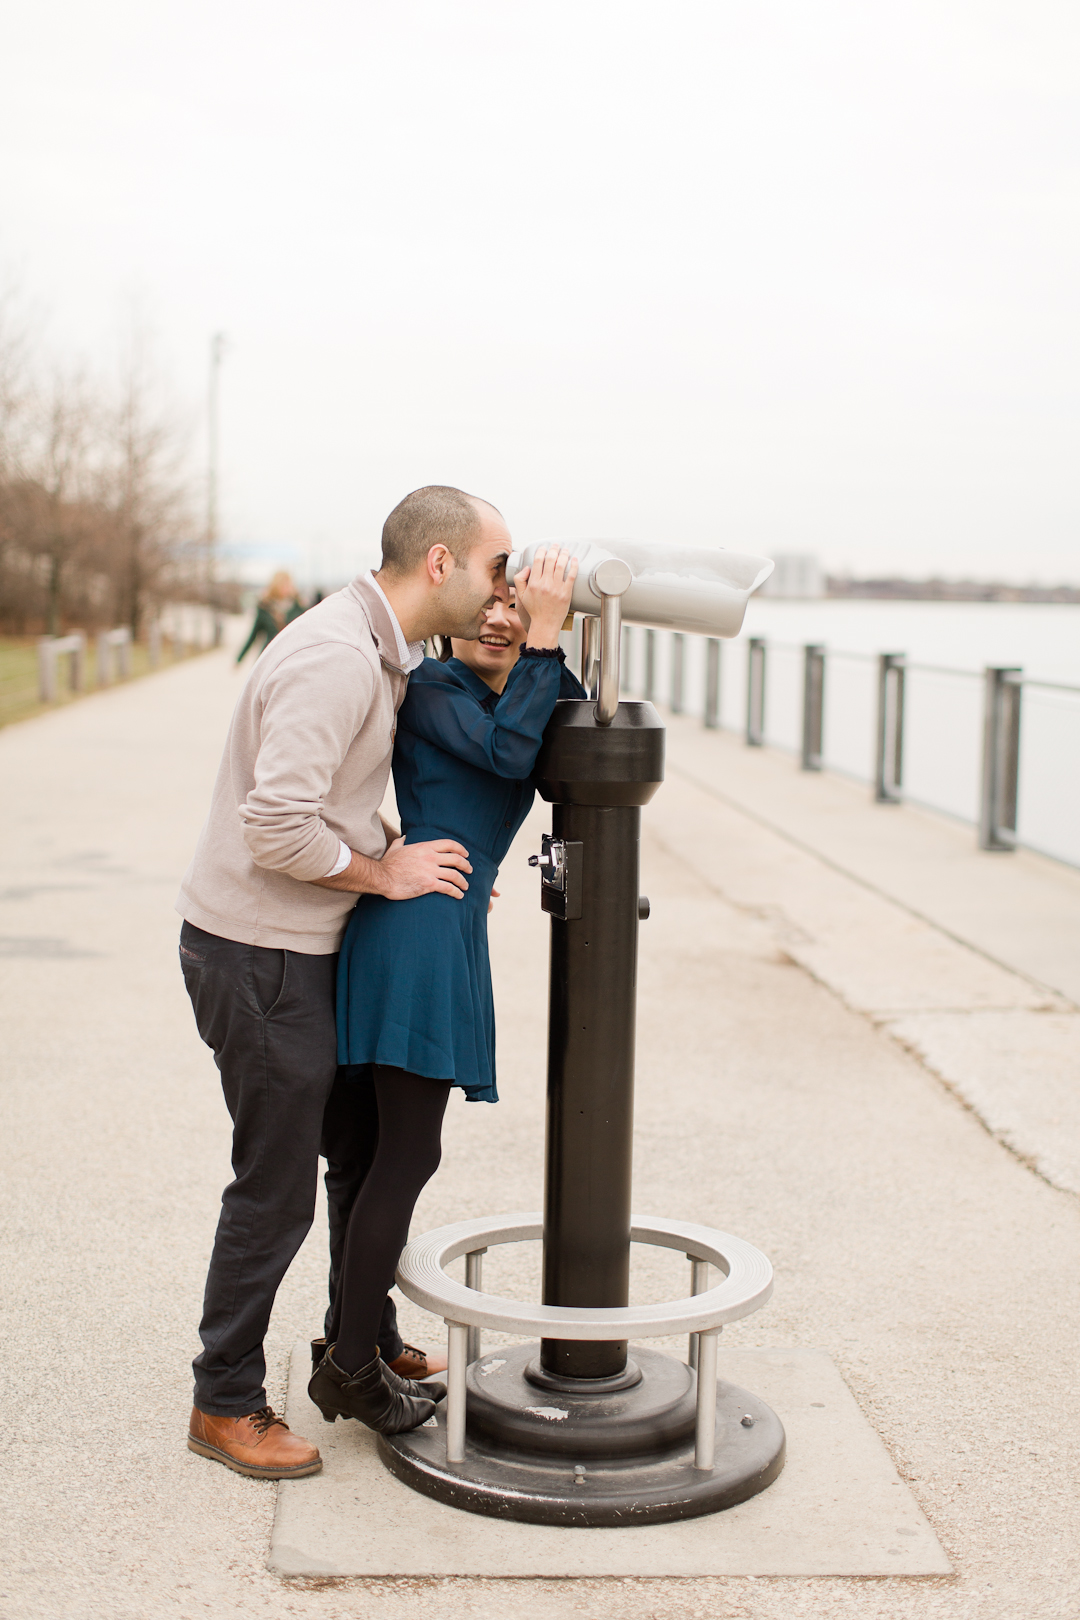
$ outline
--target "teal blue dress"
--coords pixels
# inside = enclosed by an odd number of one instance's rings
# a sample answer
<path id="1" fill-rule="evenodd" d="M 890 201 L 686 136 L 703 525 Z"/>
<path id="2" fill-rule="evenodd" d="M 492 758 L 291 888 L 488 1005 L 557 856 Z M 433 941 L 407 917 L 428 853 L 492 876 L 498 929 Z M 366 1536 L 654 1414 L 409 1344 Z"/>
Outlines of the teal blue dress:
<path id="1" fill-rule="evenodd" d="M 566 668 L 561 651 L 548 654 L 524 648 L 500 697 L 462 662 L 427 659 L 412 675 L 397 720 L 393 768 L 398 807 L 407 844 L 451 837 L 467 848 L 472 871 L 464 900 L 433 893 L 403 902 L 362 895 L 352 913 L 340 951 L 337 987 L 338 1062 L 365 1075 L 373 1063 L 455 1083 L 470 1100 L 496 1102 L 494 1013 L 487 939 L 487 908 L 498 867 L 531 807 L 535 792 L 531 776 L 546 724 L 559 698 L 585 699 L 583 687 Z"/>

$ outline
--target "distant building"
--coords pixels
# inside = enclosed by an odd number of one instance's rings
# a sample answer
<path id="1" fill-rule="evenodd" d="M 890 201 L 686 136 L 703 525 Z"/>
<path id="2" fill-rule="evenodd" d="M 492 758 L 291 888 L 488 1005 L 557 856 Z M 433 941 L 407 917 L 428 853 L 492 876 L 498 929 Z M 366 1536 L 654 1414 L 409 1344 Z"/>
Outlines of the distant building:
<path id="1" fill-rule="evenodd" d="M 759 594 L 766 597 L 790 599 L 809 599 L 820 598 L 825 595 L 825 578 L 817 557 L 812 554 L 780 554 L 774 556 L 775 569 L 761 588 Z"/>

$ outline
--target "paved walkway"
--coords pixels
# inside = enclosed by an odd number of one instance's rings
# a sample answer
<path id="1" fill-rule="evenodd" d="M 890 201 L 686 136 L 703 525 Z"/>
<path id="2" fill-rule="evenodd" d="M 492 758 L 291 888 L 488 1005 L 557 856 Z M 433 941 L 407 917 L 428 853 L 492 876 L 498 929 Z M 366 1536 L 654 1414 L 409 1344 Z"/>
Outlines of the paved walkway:
<path id="1" fill-rule="evenodd" d="M 729 1344 L 819 1346 L 830 1352 L 927 1513 L 958 1573 L 935 1580 L 659 1580 L 502 1582 L 495 1580 L 284 1582 L 265 1570 L 275 1487 L 239 1478 L 186 1452 L 183 1437 L 202 1276 L 228 1160 L 227 1124 L 211 1058 L 196 1038 L 176 967 L 172 898 L 201 821 L 239 677 L 213 654 L 0 734 L 4 869 L 0 876 L 4 1301 L 0 1339 L 8 1397 L 0 1615 L 3 1620 L 203 1620 L 504 1618 L 618 1615 L 619 1620 L 793 1620 L 821 1616 L 963 1620 L 1074 1620 L 1080 1610 L 1076 1497 L 1080 1227 L 1067 1150 L 1055 1169 L 1044 1123 L 1009 1092 L 1029 1152 L 965 1092 L 942 1054 L 990 1092 L 1009 1081 L 1008 1040 L 1030 1064 L 1032 1031 L 1048 1031 L 1036 1071 L 1063 1075 L 1076 1025 L 1067 981 L 980 939 L 966 946 L 959 920 L 894 903 L 886 880 L 841 872 L 849 847 L 820 858 L 795 845 L 765 787 L 750 811 L 736 807 L 737 747 L 676 724 L 669 781 L 645 817 L 644 884 L 654 911 L 642 934 L 636 1199 L 639 1209 L 710 1221 L 759 1243 L 777 1266 L 776 1294 L 767 1311 L 729 1330 Z M 542 1159 L 546 930 L 524 858 L 545 818 L 538 810 L 507 860 L 493 928 L 503 1104 L 450 1109 L 444 1166 L 421 1203 L 416 1228 L 537 1201 Z M 321 1317 L 323 1241 L 318 1225 L 282 1289 L 269 1343 L 273 1400 L 281 1404 L 288 1351 Z M 660 1258 L 637 1267 L 635 1289 L 667 1287 Z M 996 1021 L 1000 1039 L 966 1044 L 961 1032 Z M 433 1331 L 410 1307 L 402 1314 L 410 1335 Z"/>

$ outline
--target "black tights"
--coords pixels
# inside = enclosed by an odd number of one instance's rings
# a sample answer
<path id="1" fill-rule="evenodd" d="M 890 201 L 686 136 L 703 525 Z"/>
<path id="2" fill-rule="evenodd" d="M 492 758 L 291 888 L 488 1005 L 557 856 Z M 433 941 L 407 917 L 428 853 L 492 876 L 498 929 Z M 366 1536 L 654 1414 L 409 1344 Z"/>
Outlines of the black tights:
<path id="1" fill-rule="evenodd" d="M 378 1112 L 378 1140 L 374 1157 L 350 1212 L 341 1271 L 327 1343 L 337 1345 L 332 1356 L 337 1366 L 351 1375 L 374 1358 L 386 1294 L 393 1283 L 398 1260 L 407 1240 L 410 1220 L 418 1196 L 439 1165 L 441 1154 L 441 1128 L 451 1082 L 419 1076 L 403 1069 L 372 1065 L 372 1077 Z"/>

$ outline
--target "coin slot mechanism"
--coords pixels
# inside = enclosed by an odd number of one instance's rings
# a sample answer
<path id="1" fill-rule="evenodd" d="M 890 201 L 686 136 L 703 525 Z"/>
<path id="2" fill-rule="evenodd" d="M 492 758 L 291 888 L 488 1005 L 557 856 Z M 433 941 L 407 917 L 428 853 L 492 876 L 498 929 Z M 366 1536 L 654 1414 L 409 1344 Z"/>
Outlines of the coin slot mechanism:
<path id="1" fill-rule="evenodd" d="M 543 834 L 541 854 L 529 857 L 529 865 L 539 868 L 541 877 L 541 909 L 561 921 L 579 920 L 582 915 L 582 887 L 583 845 L 579 842 L 566 842 L 551 835 Z"/>

